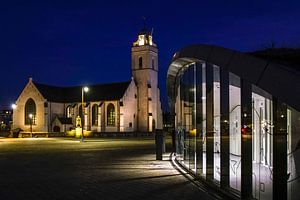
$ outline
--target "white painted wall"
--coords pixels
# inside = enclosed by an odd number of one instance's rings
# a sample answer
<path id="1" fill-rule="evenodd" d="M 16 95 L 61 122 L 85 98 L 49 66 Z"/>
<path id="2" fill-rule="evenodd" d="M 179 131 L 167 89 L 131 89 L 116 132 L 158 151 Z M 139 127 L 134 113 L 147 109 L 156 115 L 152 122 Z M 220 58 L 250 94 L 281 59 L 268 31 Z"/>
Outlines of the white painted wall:
<path id="1" fill-rule="evenodd" d="M 132 80 L 125 93 L 125 94 L 121 100 L 123 102 L 123 106 L 120 106 L 120 131 L 123 132 L 129 132 L 136 131 L 137 108 L 137 98 L 135 98 L 135 96 L 137 93 L 137 89 L 135 84 L 133 80 Z M 129 127 L 129 123 L 132 123 L 132 127 Z"/>
<path id="2" fill-rule="evenodd" d="M 44 98 L 34 85 L 31 79 L 29 81 L 23 90 L 16 102 L 15 102 L 17 106 L 13 114 L 13 123 L 12 127 L 13 129 L 18 128 L 20 128 L 25 131 L 30 131 L 30 125 L 25 125 L 25 105 L 28 99 L 31 98 L 33 99 L 36 105 L 36 124 L 32 126 L 32 130 L 42 132 L 47 131 L 46 127 L 45 126 L 45 119 L 44 114 L 45 116 L 45 111 L 44 104 L 46 101 Z"/>

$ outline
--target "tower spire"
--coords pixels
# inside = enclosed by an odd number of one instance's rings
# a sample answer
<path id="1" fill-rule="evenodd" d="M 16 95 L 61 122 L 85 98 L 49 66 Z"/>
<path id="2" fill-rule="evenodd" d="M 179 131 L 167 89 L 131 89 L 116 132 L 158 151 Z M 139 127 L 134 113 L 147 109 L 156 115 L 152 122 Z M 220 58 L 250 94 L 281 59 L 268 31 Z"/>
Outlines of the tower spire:
<path id="1" fill-rule="evenodd" d="M 143 27 L 138 34 L 138 39 L 133 44 L 133 46 L 142 46 L 146 45 L 155 46 L 156 48 L 156 44 L 153 42 L 152 33 L 153 35 L 153 30 L 152 28 L 151 32 L 147 29 L 146 18 L 145 16 L 142 16 L 143 22 Z"/>

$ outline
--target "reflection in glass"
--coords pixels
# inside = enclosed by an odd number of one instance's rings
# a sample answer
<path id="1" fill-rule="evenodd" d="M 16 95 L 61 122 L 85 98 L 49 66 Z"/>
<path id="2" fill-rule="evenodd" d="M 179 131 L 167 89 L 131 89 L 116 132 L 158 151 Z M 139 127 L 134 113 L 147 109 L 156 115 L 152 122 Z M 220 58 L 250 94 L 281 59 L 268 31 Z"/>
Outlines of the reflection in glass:
<path id="1" fill-rule="evenodd" d="M 221 142 L 220 139 L 220 71 L 219 67 L 215 66 L 214 67 L 214 85 L 213 83 L 214 91 L 214 179 L 218 181 L 220 181 L 220 170 L 221 172 L 220 165 L 220 147 Z"/>
<path id="2" fill-rule="evenodd" d="M 272 105 L 271 96 L 262 90 L 252 85 L 253 91 L 252 96 L 253 108 L 252 106 L 253 114 L 253 135 L 252 146 L 253 174 L 252 178 L 253 180 L 253 187 L 252 189 L 253 193 L 253 197 L 257 199 L 272 199 L 272 187 L 273 181 L 272 168 L 272 154 L 271 154 L 273 147 L 273 134 Z"/>
<path id="3" fill-rule="evenodd" d="M 176 79 L 177 89 L 177 93 L 175 105 L 176 147 L 176 159 L 191 171 L 203 177 L 207 177 L 206 164 L 206 127 L 207 113 L 206 106 L 207 102 L 206 93 L 207 86 L 206 81 L 206 63 L 193 63 L 182 68 Z M 258 199 L 276 199 L 273 196 L 273 184 L 278 183 L 278 179 L 273 181 L 276 177 L 273 173 L 273 166 L 276 162 L 273 149 L 273 145 L 278 143 L 274 129 L 273 109 L 276 110 L 275 103 L 273 106 L 274 96 L 253 85 L 252 86 L 252 152 L 248 152 L 252 157 L 252 190 L 253 198 Z M 240 195 L 241 187 L 241 150 L 242 141 L 241 128 L 241 78 L 232 73 L 229 73 L 229 181 L 230 191 Z M 287 106 L 287 174 L 288 200 L 294 200 L 299 199 L 300 191 L 300 112 L 291 107 Z M 220 68 L 214 65 L 213 88 L 213 117 L 214 121 L 213 126 L 214 135 L 213 140 L 213 159 L 214 175 L 213 179 L 219 182 L 222 164 L 220 162 L 221 150 L 220 116 L 220 86 L 222 86 L 220 80 Z"/>
<path id="4" fill-rule="evenodd" d="M 229 130 L 230 138 L 229 136 L 230 144 L 230 187 L 240 191 L 241 189 L 241 101 L 240 82 L 240 78 L 234 74 L 230 73 L 229 76 L 229 81 L 230 85 L 229 92 L 229 97 L 230 119 L 230 132 Z"/>
<path id="5" fill-rule="evenodd" d="M 287 123 L 288 127 L 288 150 L 287 154 L 288 166 L 287 172 L 288 176 L 288 199 L 291 200 L 295 200 L 299 199 L 300 193 L 300 139 L 300 112 L 290 107 L 289 106 L 288 113 Z"/>

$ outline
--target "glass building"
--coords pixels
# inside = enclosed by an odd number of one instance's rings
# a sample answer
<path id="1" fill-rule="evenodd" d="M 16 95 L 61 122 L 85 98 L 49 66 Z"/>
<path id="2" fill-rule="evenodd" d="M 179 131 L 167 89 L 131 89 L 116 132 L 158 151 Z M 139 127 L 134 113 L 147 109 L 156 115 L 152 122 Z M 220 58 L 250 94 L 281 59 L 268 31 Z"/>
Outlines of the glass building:
<path id="1" fill-rule="evenodd" d="M 176 160 L 191 173 L 212 186 L 234 197 L 244 199 L 299 199 L 300 195 L 300 73 L 288 67 L 273 63 L 245 54 L 220 47 L 205 45 L 194 45 L 185 48 L 175 54 L 168 70 L 167 85 L 169 105 L 172 113 L 175 118 L 176 146 Z"/>

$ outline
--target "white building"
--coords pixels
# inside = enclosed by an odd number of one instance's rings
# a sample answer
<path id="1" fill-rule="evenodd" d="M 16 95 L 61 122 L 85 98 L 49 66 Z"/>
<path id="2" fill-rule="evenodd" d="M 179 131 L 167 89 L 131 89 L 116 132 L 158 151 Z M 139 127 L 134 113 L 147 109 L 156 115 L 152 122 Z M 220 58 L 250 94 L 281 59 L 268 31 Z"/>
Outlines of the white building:
<path id="1" fill-rule="evenodd" d="M 31 126 L 33 132 L 63 132 L 76 128 L 76 118 L 83 115 L 83 129 L 98 132 L 130 132 L 134 131 L 151 132 L 155 129 L 162 129 L 162 114 L 160 98 L 160 92 L 158 86 L 158 50 L 156 45 L 152 40 L 152 35 L 144 28 L 138 35 L 137 41 L 133 43 L 132 50 L 132 77 L 128 82 L 123 82 L 103 84 L 89 85 L 89 92 L 84 93 L 84 113 L 82 113 L 82 86 L 66 87 L 52 86 L 35 82 L 31 78 L 19 96 L 16 102 L 17 107 L 14 111 L 13 118 L 13 128 L 20 128 L 25 131 L 30 131 Z"/>

